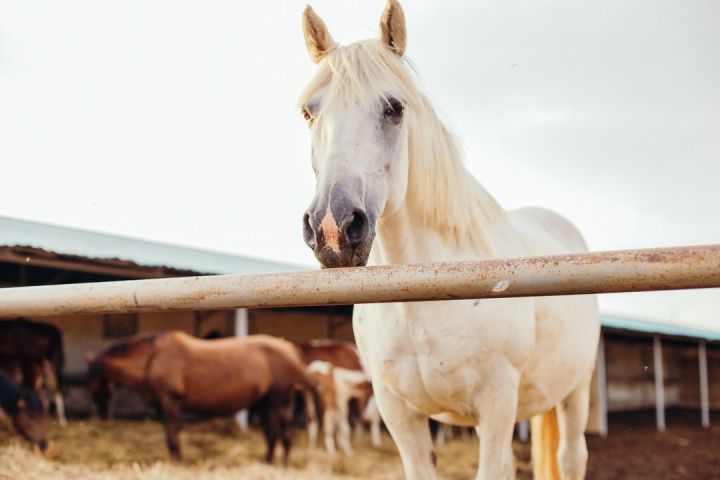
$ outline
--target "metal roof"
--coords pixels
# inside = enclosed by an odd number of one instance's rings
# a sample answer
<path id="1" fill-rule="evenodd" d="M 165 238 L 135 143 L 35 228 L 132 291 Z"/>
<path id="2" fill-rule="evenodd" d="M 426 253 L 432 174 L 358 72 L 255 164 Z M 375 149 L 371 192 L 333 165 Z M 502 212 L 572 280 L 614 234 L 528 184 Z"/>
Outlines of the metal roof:
<path id="1" fill-rule="evenodd" d="M 253 273 L 305 270 L 309 267 L 287 263 L 176 245 L 47 224 L 0 216 L 0 246 L 28 246 L 51 252 L 95 259 L 119 259 L 129 261 L 144 267 L 167 267 L 207 274 Z"/>
<path id="2" fill-rule="evenodd" d="M 628 318 L 623 316 L 608 314 L 601 314 L 600 317 L 602 327 L 608 328 L 653 334 L 702 339 L 709 341 L 716 341 L 720 340 L 720 331 L 715 331 L 688 327 L 635 318 Z"/>

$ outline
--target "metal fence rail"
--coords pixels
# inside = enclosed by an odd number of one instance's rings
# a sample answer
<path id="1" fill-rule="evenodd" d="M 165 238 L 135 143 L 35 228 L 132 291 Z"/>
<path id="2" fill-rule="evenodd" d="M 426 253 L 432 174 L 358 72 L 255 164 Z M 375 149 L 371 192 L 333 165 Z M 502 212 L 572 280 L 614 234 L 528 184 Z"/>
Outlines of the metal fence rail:
<path id="1" fill-rule="evenodd" d="M 489 298 L 645 291 L 720 287 L 720 245 L 603 252 L 584 254 L 494 260 L 382 266 L 269 274 L 210 276 L 11 288 L 0 289 L 0 317 L 69 315 L 158 311 L 329 305 L 383 302 Z"/>

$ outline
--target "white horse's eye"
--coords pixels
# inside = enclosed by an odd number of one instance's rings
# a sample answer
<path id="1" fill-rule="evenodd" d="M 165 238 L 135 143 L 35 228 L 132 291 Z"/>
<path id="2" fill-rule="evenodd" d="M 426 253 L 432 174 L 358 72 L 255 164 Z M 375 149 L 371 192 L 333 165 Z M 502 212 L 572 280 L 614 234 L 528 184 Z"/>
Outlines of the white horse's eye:
<path id="1" fill-rule="evenodd" d="M 404 110 L 404 106 L 401 102 L 394 98 L 389 98 L 386 102 L 385 106 L 383 110 L 383 116 L 391 120 L 399 121 L 402 116 Z"/>

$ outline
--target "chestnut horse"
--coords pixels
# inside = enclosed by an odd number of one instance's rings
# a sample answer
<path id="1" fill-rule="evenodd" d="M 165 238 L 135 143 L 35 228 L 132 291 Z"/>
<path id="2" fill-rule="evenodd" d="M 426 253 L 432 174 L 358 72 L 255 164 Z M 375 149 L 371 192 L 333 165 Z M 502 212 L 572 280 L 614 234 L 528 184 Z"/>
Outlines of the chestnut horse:
<path id="1" fill-rule="evenodd" d="M 309 364 L 316 360 L 328 362 L 334 366 L 351 370 L 363 370 L 360 358 L 356 348 L 352 343 L 333 340 L 314 340 L 307 343 L 300 344 L 299 347 L 302 352 L 306 363 Z"/>
<path id="2" fill-rule="evenodd" d="M 111 382 L 117 382 L 137 391 L 144 397 L 159 407 L 164 424 L 168 448 L 172 456 L 179 459 L 181 454 L 178 438 L 181 412 L 191 412 L 219 416 L 229 416 L 252 406 L 260 415 L 267 444 L 266 460 L 272 463 L 276 441 L 280 437 L 284 448 L 283 461 L 286 466 L 291 445 L 290 426 L 292 401 L 296 387 L 307 388 L 313 393 L 318 409 L 323 410 L 315 388 L 306 376 L 305 368 L 299 353 L 293 344 L 277 338 L 263 335 L 206 340 L 199 339 L 178 331 L 136 336 L 108 348 L 89 360 L 90 389 L 102 415 L 106 415 Z"/>

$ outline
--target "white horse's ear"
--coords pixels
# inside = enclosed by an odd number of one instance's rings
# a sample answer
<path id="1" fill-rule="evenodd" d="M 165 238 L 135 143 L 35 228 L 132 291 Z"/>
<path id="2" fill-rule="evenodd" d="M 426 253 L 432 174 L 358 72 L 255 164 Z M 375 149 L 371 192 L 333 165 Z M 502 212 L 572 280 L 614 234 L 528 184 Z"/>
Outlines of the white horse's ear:
<path id="1" fill-rule="evenodd" d="M 324 22 L 308 4 L 303 13 L 303 29 L 306 45 L 311 58 L 315 63 L 319 63 L 327 54 L 331 50 L 336 46 L 336 43 L 330 34 Z"/>
<path id="2" fill-rule="evenodd" d="M 381 37 L 382 43 L 400 56 L 404 54 L 406 47 L 406 31 L 404 11 L 397 0 L 388 0 L 387 4 L 380 21 Z"/>

